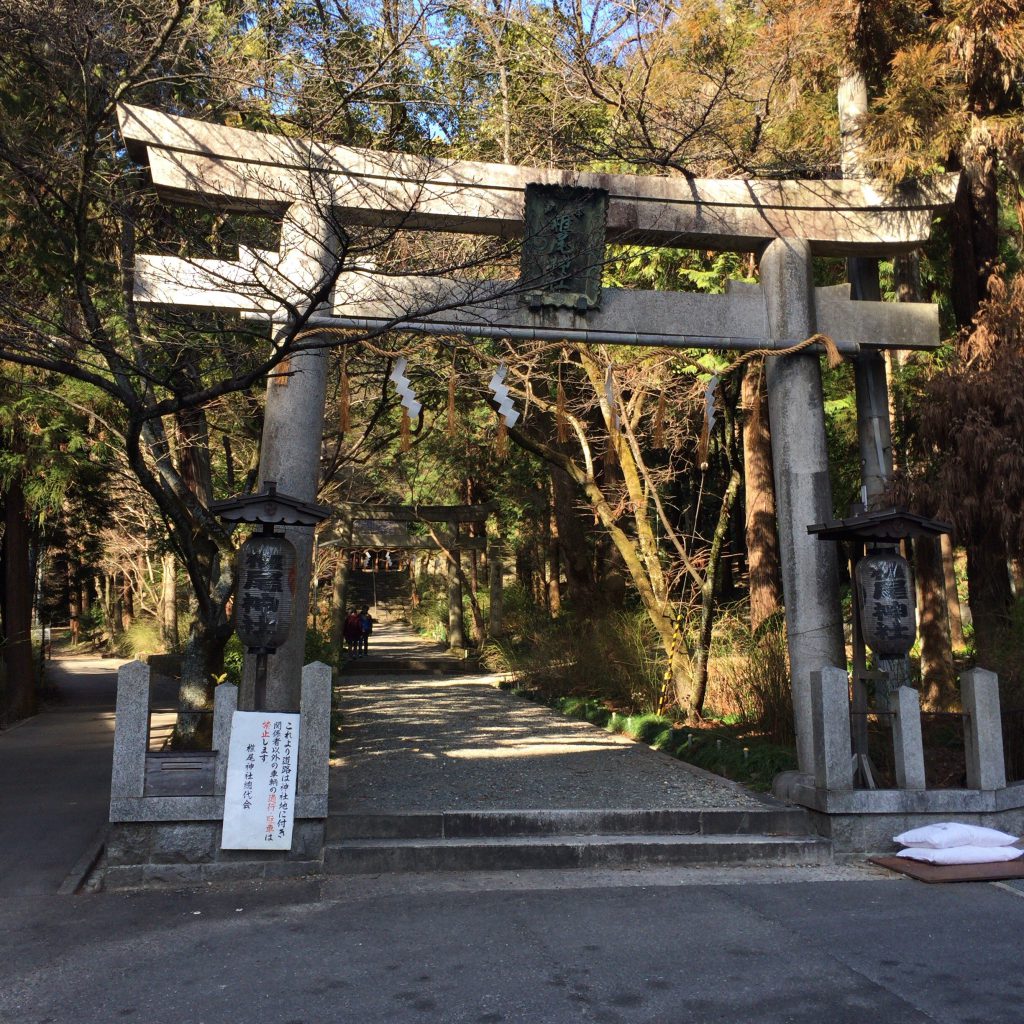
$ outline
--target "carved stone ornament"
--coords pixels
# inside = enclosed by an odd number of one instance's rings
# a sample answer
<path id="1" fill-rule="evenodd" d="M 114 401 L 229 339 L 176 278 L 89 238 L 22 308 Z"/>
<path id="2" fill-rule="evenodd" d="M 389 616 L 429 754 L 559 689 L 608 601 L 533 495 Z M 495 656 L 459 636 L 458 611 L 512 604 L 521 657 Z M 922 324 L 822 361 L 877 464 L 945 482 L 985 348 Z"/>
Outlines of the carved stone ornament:
<path id="1" fill-rule="evenodd" d="M 549 307 L 568 308 L 580 313 L 600 307 L 608 197 L 607 190 L 556 185 L 528 184 L 525 190 L 525 232 L 521 268 L 522 301 L 533 310 Z"/>

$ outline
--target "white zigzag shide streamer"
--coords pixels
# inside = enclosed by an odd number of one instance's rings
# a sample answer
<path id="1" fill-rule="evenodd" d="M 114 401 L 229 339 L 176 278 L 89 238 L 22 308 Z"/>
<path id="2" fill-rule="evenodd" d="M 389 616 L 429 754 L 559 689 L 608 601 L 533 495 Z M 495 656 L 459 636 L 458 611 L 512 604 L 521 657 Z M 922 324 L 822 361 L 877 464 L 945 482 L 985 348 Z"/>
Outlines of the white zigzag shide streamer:
<path id="1" fill-rule="evenodd" d="M 507 368 L 502 363 L 492 377 L 488 386 L 493 393 L 499 409 L 499 413 L 507 427 L 511 428 L 518 421 L 520 414 L 515 409 L 514 404 L 509 396 L 509 390 L 504 384 L 504 379 L 507 373 Z"/>
<path id="2" fill-rule="evenodd" d="M 402 405 L 409 414 L 410 419 L 415 419 L 419 414 L 422 408 L 421 404 L 417 401 L 410 380 L 405 374 L 407 363 L 406 357 L 400 356 L 396 361 L 389 378 L 394 384 Z"/>

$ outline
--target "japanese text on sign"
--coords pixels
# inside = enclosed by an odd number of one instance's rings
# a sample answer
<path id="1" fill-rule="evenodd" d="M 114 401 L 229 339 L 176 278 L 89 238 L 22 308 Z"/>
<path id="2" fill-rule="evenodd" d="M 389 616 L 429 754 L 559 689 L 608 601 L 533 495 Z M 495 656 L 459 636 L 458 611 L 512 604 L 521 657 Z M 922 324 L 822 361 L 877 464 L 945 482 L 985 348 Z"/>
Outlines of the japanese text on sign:
<path id="1" fill-rule="evenodd" d="M 288 850 L 291 846 L 295 801 L 295 786 L 300 715 L 272 712 L 234 712 L 232 720 L 221 849 L 253 849 Z"/>

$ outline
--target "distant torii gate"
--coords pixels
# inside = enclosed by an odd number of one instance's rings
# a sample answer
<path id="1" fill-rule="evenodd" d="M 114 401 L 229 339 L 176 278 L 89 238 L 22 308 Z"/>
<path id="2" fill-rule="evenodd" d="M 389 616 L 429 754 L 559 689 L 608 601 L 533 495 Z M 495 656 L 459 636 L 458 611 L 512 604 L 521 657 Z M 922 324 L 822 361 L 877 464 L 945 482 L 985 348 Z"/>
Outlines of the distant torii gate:
<path id="1" fill-rule="evenodd" d="M 723 349 L 786 348 L 819 332 L 829 335 L 844 354 L 857 355 L 858 408 L 864 476 L 882 476 L 889 436 L 882 348 L 934 348 L 940 341 L 936 306 L 851 300 L 849 286 L 814 288 L 811 271 L 812 255 L 876 257 L 912 251 L 926 241 L 934 212 L 952 204 L 957 176 L 942 175 L 936 183 L 889 192 L 866 180 L 711 180 L 586 173 L 421 158 L 342 147 L 218 126 L 134 106 L 119 108 L 122 135 L 132 155 L 148 163 L 154 187 L 170 201 L 283 218 L 278 251 L 240 250 L 237 262 L 139 255 L 134 269 L 137 301 L 230 310 L 269 319 L 282 333 L 301 315 L 307 325 L 622 344 Z M 339 271 L 334 245 L 337 224 L 376 225 L 513 238 L 529 234 L 523 193 L 539 183 L 606 195 L 606 221 L 601 241 L 760 253 L 760 285 L 731 286 L 726 296 L 606 289 L 600 299 L 569 303 L 522 302 L 523 283 L 389 277 L 356 268 Z M 810 673 L 845 662 L 835 553 L 806 533 L 808 525 L 828 520 L 832 513 L 819 361 L 811 351 L 767 362 L 778 523 L 800 767 L 809 772 L 814 762 Z M 269 384 L 260 473 L 303 501 L 315 498 L 324 402 L 325 362 L 322 351 L 304 350 L 290 357 L 291 375 Z M 276 709 L 296 707 L 303 641 L 300 630 L 271 661 L 267 701 Z M 311 539 L 295 535 L 303 571 L 296 611 L 301 622 L 307 598 Z"/>
<path id="2" fill-rule="evenodd" d="M 471 505 L 346 505 L 339 509 L 334 534 L 320 545 L 335 545 L 346 551 L 362 550 L 367 548 L 386 549 L 444 551 L 446 558 L 448 593 L 448 629 L 449 647 L 455 651 L 465 647 L 462 572 L 462 554 L 467 551 L 486 552 L 489 594 L 488 638 L 500 637 L 503 631 L 503 571 L 501 538 L 498 525 L 488 531 L 487 522 L 497 518 L 498 506 L 496 501 Z M 346 606 L 347 561 L 343 561 L 336 570 L 332 614 L 332 643 L 340 654 L 342 620 Z M 438 524 L 440 530 L 430 527 L 432 536 L 417 538 L 407 537 L 399 541 L 379 530 L 380 525 L 412 523 Z M 465 536 L 461 527 L 474 523 L 485 528 L 480 536 Z"/>

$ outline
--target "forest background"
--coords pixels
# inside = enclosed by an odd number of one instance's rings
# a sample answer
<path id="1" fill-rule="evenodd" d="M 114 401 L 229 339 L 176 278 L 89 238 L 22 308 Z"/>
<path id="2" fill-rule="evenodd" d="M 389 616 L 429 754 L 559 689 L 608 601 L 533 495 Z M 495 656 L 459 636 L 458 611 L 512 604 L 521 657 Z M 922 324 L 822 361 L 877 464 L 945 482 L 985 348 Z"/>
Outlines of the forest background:
<path id="1" fill-rule="evenodd" d="M 186 316 L 135 306 L 129 281 L 135 251 L 234 258 L 239 244 L 268 244 L 266 222 L 161 204 L 117 136 L 116 103 L 129 102 L 236 126 L 383 150 L 540 166 L 692 177 L 840 177 L 842 147 L 836 97 L 841 82 L 863 77 L 870 101 L 853 139 L 867 173 L 891 185 L 953 169 L 963 176 L 957 200 L 922 251 L 879 265 L 885 298 L 939 303 L 946 342 L 938 352 L 888 358 L 897 500 L 955 524 L 953 542 L 913 544 L 921 634 L 915 660 L 926 707 L 955 709 L 958 660 L 998 670 L 1007 705 L 1024 708 L 1024 364 L 1022 238 L 1024 7 L 1018 0 L 685 0 L 556 2 L 267 0 L 59 0 L 49 5 L 0 0 L 0 437 L 2 717 L 30 714 L 38 699 L 31 624 L 78 620 L 84 638 L 120 653 L 180 653 L 185 706 L 208 706 L 215 682 L 238 665 L 229 616 L 236 537 L 209 513 L 209 504 L 255 484 L 266 374 L 289 356 L 253 324 L 214 313 Z M 705 389 L 731 363 L 726 355 L 384 335 L 333 339 L 319 500 L 328 503 L 498 503 L 510 573 L 504 635 L 483 653 L 524 685 L 628 714 L 670 710 L 692 723 L 722 715 L 786 746 L 792 738 L 762 366 L 752 360 L 722 377 L 712 429 L 705 429 Z M 370 260 L 388 272 L 453 271 L 515 277 L 518 256 L 508 244 L 402 231 L 344 230 L 342 264 Z M 621 245 L 607 250 L 606 285 L 721 292 L 730 280 L 757 280 L 753 256 Z M 851 366 L 823 367 L 835 511 L 846 515 L 860 488 Z M 444 639 L 443 559 L 417 571 L 415 622 Z M 477 556 L 461 566 L 475 638 L 482 643 L 487 619 L 486 561 Z M 485 382 L 501 361 L 524 419 L 508 432 L 500 427 Z M 386 379 L 402 353 L 425 412 L 409 423 Z M 321 545 L 315 575 L 327 595 L 340 553 Z M 843 261 L 817 259 L 818 284 L 846 280 Z M 327 601 L 311 621 L 311 647 L 326 646 Z"/>

